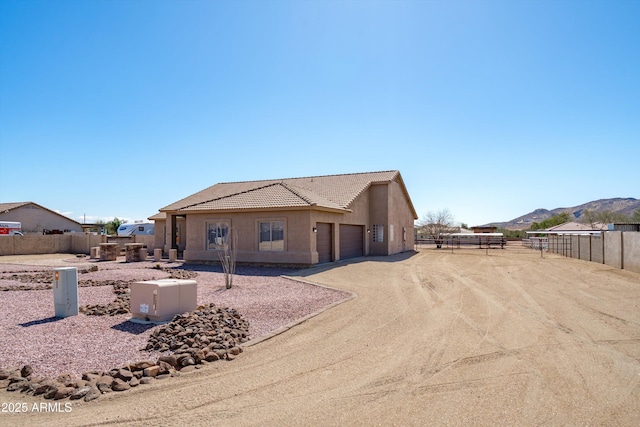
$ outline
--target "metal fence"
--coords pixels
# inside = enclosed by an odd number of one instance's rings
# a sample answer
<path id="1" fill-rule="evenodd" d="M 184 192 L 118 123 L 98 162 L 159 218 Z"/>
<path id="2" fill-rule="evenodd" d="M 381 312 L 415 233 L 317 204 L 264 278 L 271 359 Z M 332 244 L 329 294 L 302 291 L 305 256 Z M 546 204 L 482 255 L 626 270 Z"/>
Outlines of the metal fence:
<path id="1" fill-rule="evenodd" d="M 484 249 L 489 248 L 504 248 L 508 241 L 504 237 L 494 236 L 483 236 L 479 233 L 477 234 L 471 234 L 468 236 L 462 236 L 444 237 L 441 239 L 416 239 L 415 242 L 416 249 L 431 247 L 451 249 L 473 246 Z"/>

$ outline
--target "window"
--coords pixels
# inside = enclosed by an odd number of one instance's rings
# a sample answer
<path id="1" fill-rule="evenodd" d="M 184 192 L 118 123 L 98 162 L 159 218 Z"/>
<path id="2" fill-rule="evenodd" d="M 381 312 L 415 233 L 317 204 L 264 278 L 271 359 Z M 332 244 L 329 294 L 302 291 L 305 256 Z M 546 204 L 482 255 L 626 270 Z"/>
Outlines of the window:
<path id="1" fill-rule="evenodd" d="M 389 241 L 392 242 L 394 241 L 394 225 L 392 224 L 390 224 L 389 229 Z"/>
<path id="2" fill-rule="evenodd" d="M 373 242 L 384 242 L 384 225 L 377 224 L 373 224 Z"/>
<path id="3" fill-rule="evenodd" d="M 259 222 L 259 251 L 284 251 L 284 221 L 270 221 L 266 222 Z"/>
<path id="4" fill-rule="evenodd" d="M 207 250 L 219 250 L 223 248 L 223 245 L 227 243 L 227 238 L 229 234 L 229 222 L 214 222 L 210 223 L 207 223 Z"/>

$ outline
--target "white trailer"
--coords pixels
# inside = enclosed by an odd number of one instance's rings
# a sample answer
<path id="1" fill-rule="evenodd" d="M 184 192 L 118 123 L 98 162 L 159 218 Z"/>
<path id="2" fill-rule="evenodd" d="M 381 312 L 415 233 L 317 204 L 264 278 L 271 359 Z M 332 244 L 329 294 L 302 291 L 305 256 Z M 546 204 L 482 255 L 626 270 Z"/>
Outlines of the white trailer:
<path id="1" fill-rule="evenodd" d="M 117 235 L 120 236 L 143 235 L 154 235 L 154 223 L 126 223 L 120 225 L 117 230 Z"/>
<path id="2" fill-rule="evenodd" d="M 21 230 L 21 222 L 4 221 L 0 221 L 0 236 L 13 235 L 18 235 L 22 236 L 23 234 Z"/>

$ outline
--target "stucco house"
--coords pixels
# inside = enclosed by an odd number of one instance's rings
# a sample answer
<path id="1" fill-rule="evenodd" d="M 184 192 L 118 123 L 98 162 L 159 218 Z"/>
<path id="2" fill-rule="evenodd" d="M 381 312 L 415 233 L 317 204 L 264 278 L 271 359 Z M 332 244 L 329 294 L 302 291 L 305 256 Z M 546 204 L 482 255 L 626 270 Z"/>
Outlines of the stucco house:
<path id="1" fill-rule="evenodd" d="M 30 233 L 41 233 L 45 230 L 58 230 L 64 232 L 83 232 L 82 224 L 65 216 L 33 202 L 28 202 L 22 202 L 0 203 L 0 221 L 10 221 L 21 222 L 23 232 Z"/>
<path id="2" fill-rule="evenodd" d="M 399 171 L 374 172 L 241 182 L 219 183 L 162 208 L 159 213 L 148 219 L 155 221 L 156 238 L 155 247 L 162 247 L 165 252 L 176 248 L 187 262 L 217 262 L 232 228 L 237 236 L 237 261 L 243 263 L 273 263 L 297 265 L 309 265 L 368 255 L 388 255 L 414 249 L 414 221 L 417 215 Z"/>

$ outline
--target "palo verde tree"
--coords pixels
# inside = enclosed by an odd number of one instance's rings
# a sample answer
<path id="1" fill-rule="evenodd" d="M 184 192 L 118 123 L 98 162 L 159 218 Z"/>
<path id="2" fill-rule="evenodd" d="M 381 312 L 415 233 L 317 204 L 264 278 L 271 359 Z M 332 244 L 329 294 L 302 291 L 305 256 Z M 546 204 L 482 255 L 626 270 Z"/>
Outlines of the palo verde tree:
<path id="1" fill-rule="evenodd" d="M 437 248 L 441 248 L 443 240 L 445 235 L 456 231 L 454 227 L 454 217 L 448 209 L 444 209 L 439 211 L 428 211 L 419 222 L 418 227 L 421 232 L 426 235 L 436 243 Z"/>

